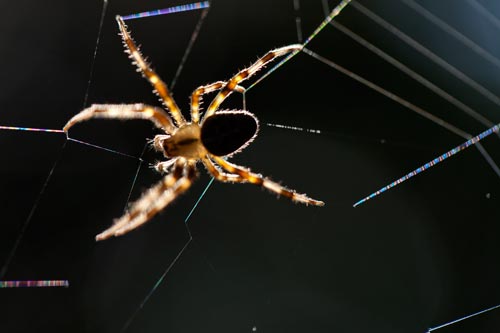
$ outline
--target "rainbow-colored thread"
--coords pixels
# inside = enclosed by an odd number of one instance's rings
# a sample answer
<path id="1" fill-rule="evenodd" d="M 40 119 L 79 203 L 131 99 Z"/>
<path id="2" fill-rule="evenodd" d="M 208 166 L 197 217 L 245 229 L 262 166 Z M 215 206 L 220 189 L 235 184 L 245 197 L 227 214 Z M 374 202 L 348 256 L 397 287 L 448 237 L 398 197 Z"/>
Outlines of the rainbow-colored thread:
<path id="1" fill-rule="evenodd" d="M 490 135 L 495 132 L 498 133 L 500 129 L 500 123 L 494 126 L 447 152 L 437 157 L 431 161 L 412 171 L 406 175 L 402 177 L 388 185 L 373 193 L 361 200 L 355 203 L 352 207 L 356 207 L 361 204 L 369 200 L 398 185 L 412 177 L 439 163 L 463 150 L 475 144 L 484 138 Z"/>
<path id="2" fill-rule="evenodd" d="M 209 1 L 203 1 L 205 2 L 200 2 L 184 5 L 155 10 L 127 15 L 122 17 L 123 21 L 128 20 L 141 18 L 155 16 L 175 13 L 194 10 L 203 9 L 209 7 Z"/>
<path id="3" fill-rule="evenodd" d="M 36 128 L 22 127 L 4 126 L 0 126 L 0 130 L 9 130 L 26 131 L 45 132 L 60 133 L 64 133 L 64 131 L 62 130 L 48 129 Z"/>
<path id="4" fill-rule="evenodd" d="M 69 280 L 25 280 L 23 281 L 0 281 L 0 288 L 13 288 L 34 287 L 69 287 Z"/>

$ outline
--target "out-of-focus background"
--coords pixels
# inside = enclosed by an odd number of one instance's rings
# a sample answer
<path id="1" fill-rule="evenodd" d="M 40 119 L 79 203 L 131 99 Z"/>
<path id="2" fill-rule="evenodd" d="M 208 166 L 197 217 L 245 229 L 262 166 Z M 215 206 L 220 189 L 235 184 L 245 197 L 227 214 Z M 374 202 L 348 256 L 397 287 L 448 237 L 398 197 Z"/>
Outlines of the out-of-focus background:
<path id="1" fill-rule="evenodd" d="M 302 52 L 247 92 L 245 106 L 260 119 L 261 131 L 255 142 L 231 161 L 248 167 L 294 189 L 326 202 L 326 207 L 306 207 L 249 185 L 212 184 L 185 225 L 185 219 L 211 179 L 200 164 L 200 177 L 190 190 L 145 226 L 122 237 L 96 243 L 93 237 L 121 215 L 130 195 L 132 201 L 161 178 L 147 165 L 162 157 L 147 149 L 141 169 L 139 159 L 146 141 L 158 133 L 148 122 L 95 120 L 75 126 L 70 132 L 71 138 L 130 155 L 130 157 L 69 140 L 62 134 L 0 130 L 0 265 L 4 271 L 3 280 L 69 280 L 70 288 L 0 289 L 0 332 L 118 332 L 127 325 L 127 332 L 424 332 L 428 329 L 500 303 L 499 232 L 500 176 L 474 146 L 354 209 L 353 203 L 467 140 Z M 476 0 L 361 1 L 349 6 L 334 20 L 434 84 L 434 92 L 407 76 L 333 26 L 326 26 L 306 48 L 340 65 L 473 136 L 499 122 L 500 86 L 500 6 L 496 1 Z M 123 51 L 114 16 L 186 4 L 181 1 L 49 1 L 20 0 L 1 4 L 0 34 L 2 73 L 0 77 L 0 125 L 60 129 L 73 114 L 94 103 L 144 103 L 159 105 L 148 83 L 136 73 Z M 298 42 L 297 19 L 304 40 L 324 19 L 325 2 L 289 0 L 214 0 L 200 27 L 199 34 L 171 91 L 187 117 L 190 93 L 199 85 L 226 79 L 273 48 Z M 131 33 L 161 77 L 171 85 L 202 14 L 201 10 L 127 21 Z M 496 310 L 439 330 L 443 332 L 497 332 L 500 327 L 500 312 Z M 482 143 L 492 160 L 500 164 L 499 137 L 493 134 Z M 433 62 L 406 43 L 409 37 L 437 57 Z M 242 109 L 242 96 L 236 93 L 223 105 L 223 109 Z M 438 88 L 457 99 L 454 105 L 435 94 Z M 185 250 L 151 294 L 152 289 L 186 244 Z M 277 124 L 305 129 L 289 130 L 267 124 Z M 402 31 L 407 37 L 397 38 L 390 30 Z M 327 1 L 330 10 L 338 3 Z"/>

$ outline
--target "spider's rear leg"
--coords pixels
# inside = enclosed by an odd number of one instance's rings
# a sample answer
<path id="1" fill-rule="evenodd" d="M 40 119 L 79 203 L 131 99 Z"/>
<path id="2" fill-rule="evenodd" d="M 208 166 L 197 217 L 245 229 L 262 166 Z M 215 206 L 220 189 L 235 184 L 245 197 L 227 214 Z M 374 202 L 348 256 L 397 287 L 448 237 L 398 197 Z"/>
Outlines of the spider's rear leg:
<path id="1" fill-rule="evenodd" d="M 218 81 L 213 83 L 201 86 L 194 90 L 191 97 L 191 120 L 194 124 L 199 122 L 199 111 L 202 100 L 201 96 L 221 89 L 228 82 L 222 81 Z M 245 88 L 240 86 L 236 86 L 233 90 L 243 94 L 246 92 Z"/>
<path id="2" fill-rule="evenodd" d="M 248 181 L 244 178 L 236 174 L 231 174 L 220 171 L 209 157 L 204 157 L 206 158 L 202 158 L 202 162 L 211 175 L 216 179 L 223 182 L 242 183 L 246 182 Z"/>
<path id="3" fill-rule="evenodd" d="M 116 220 L 112 226 L 100 234 L 95 237 L 97 241 L 104 240 L 113 236 L 120 236 L 142 225 L 147 222 L 154 216 L 162 210 L 178 196 L 184 192 L 190 187 L 192 182 L 197 175 L 194 163 L 181 158 L 176 163 L 173 172 L 165 177 L 152 188 L 142 195 L 142 197 L 131 205 L 129 210 L 120 218 Z"/>
<path id="4" fill-rule="evenodd" d="M 277 183 L 270 180 L 266 178 L 261 175 L 254 173 L 242 167 L 228 162 L 220 157 L 211 155 L 210 157 L 225 170 L 230 173 L 238 175 L 243 179 L 248 182 L 256 185 L 261 186 L 273 192 L 288 198 L 294 201 L 302 203 L 308 205 L 323 206 L 325 202 L 309 198 L 306 194 L 301 194 L 282 186 Z M 234 180 L 237 182 L 241 182 L 240 180 Z"/>
<path id="5" fill-rule="evenodd" d="M 143 104 L 95 104 L 83 110 L 71 118 L 65 125 L 63 129 L 66 132 L 77 123 L 94 118 L 125 119 L 143 119 L 151 121 L 154 125 L 168 133 L 173 133 L 176 129 L 167 113 L 160 108 Z"/>

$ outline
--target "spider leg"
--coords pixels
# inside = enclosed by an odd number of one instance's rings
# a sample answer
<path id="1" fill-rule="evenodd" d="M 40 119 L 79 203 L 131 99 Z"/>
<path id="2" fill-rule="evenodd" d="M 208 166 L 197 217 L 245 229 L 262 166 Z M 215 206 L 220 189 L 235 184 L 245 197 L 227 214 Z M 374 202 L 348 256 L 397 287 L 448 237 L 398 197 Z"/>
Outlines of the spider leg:
<path id="1" fill-rule="evenodd" d="M 175 164 L 178 158 L 172 158 L 166 161 L 160 162 L 154 165 L 154 169 L 158 172 L 167 174 L 171 172 L 172 168 Z"/>
<path id="2" fill-rule="evenodd" d="M 136 45 L 129 33 L 125 24 L 120 16 L 115 16 L 120 30 L 124 45 L 126 49 L 126 53 L 130 54 L 130 58 L 133 59 L 133 64 L 135 64 L 146 79 L 150 82 L 154 89 L 154 90 L 160 97 L 163 102 L 167 107 L 172 117 L 176 122 L 178 127 L 186 123 L 186 122 L 179 108 L 170 93 L 167 86 L 155 72 L 150 67 L 143 57 L 139 49 Z"/>
<path id="3" fill-rule="evenodd" d="M 244 183 L 242 182 L 247 182 L 247 180 L 239 175 L 235 174 L 226 173 L 219 170 L 211 159 L 207 157 L 203 158 L 202 157 L 202 162 L 206 168 L 214 178 L 220 181 L 225 182 L 239 182 Z"/>
<path id="4" fill-rule="evenodd" d="M 304 47 L 299 44 L 293 44 L 273 50 L 271 50 L 249 67 L 239 72 L 230 79 L 217 95 L 211 103 L 208 108 L 204 118 L 205 119 L 213 115 L 220 105 L 236 88 L 239 83 L 247 79 L 253 75 L 262 68 L 268 63 L 276 58 L 284 55 L 288 53 L 295 52 L 300 50 Z"/>
<path id="5" fill-rule="evenodd" d="M 131 205 L 129 210 L 123 216 L 116 220 L 112 226 L 95 237 L 97 241 L 104 240 L 113 236 L 120 236 L 142 225 L 150 220 L 155 215 L 163 209 L 177 197 L 188 189 L 196 176 L 196 169 L 194 163 L 185 160 L 180 158 L 175 164 L 173 172 L 162 179 L 162 180 L 149 190 L 138 200 Z"/>
<path id="6" fill-rule="evenodd" d="M 230 173 L 238 175 L 246 181 L 248 182 L 265 188 L 280 195 L 282 195 L 294 201 L 306 204 L 307 205 L 323 206 L 324 202 L 310 198 L 304 194 L 296 193 L 295 191 L 282 186 L 277 183 L 270 180 L 266 178 L 259 174 L 254 173 L 249 170 L 226 161 L 222 158 L 214 155 L 210 155 L 211 158 L 224 169 Z M 239 180 L 235 180 L 235 182 L 242 182 Z"/>
<path id="7" fill-rule="evenodd" d="M 62 129 L 66 132 L 77 123 L 93 118 L 129 119 L 143 119 L 150 120 L 157 127 L 168 133 L 173 133 L 176 129 L 168 115 L 160 108 L 142 104 L 95 104 L 83 110 L 71 118 Z"/>
<path id="8" fill-rule="evenodd" d="M 228 83 L 224 81 L 218 81 L 213 83 L 201 86 L 194 90 L 191 97 L 191 120 L 194 124 L 199 122 L 199 110 L 202 100 L 201 96 L 217 90 L 219 90 Z M 237 85 L 233 90 L 241 93 L 245 93 L 245 88 Z"/>

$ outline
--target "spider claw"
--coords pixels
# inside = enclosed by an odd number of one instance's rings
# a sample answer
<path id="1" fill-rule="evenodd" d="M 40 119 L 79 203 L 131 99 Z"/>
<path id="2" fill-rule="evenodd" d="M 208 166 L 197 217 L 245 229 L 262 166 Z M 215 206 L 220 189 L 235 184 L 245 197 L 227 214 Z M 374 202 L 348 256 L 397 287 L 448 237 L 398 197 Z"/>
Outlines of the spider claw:
<path id="1" fill-rule="evenodd" d="M 96 234 L 95 240 L 98 241 L 102 241 L 107 239 L 111 237 L 111 235 L 109 234 L 105 231 L 101 233 L 97 235 Z"/>

